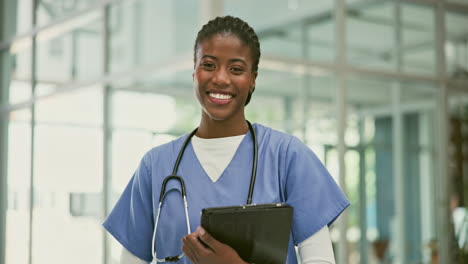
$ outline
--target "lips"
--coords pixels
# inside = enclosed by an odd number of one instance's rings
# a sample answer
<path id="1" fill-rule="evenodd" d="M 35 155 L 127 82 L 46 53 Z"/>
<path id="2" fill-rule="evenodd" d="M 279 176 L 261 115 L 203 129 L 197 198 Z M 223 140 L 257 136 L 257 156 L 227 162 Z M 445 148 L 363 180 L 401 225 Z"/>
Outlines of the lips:
<path id="1" fill-rule="evenodd" d="M 232 99 L 233 98 L 233 94 L 222 92 L 224 93 L 218 92 L 208 92 L 208 97 L 211 102 L 218 105 L 221 105 L 229 103 Z"/>

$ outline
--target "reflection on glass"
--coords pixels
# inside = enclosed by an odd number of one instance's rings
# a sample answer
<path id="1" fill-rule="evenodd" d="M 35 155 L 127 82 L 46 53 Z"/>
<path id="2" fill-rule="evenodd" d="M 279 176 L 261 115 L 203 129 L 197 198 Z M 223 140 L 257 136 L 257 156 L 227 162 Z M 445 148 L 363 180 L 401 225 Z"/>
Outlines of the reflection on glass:
<path id="1" fill-rule="evenodd" d="M 259 32 L 259 36 L 261 44 L 262 54 L 266 55 L 283 56 L 288 56 L 298 58 L 302 57 L 302 49 L 301 33 L 300 28 L 288 27 L 290 28 L 277 29 L 273 32 L 268 32 L 261 34 Z"/>
<path id="2" fill-rule="evenodd" d="M 37 23 L 40 27 L 63 18 L 74 13 L 85 10 L 90 7 L 94 4 L 96 4 L 96 1 L 90 0 L 77 0 L 73 1 L 51 0 L 38 0 L 36 14 L 37 12 Z"/>
<path id="3" fill-rule="evenodd" d="M 401 12 L 402 20 L 402 45 L 401 49 L 402 59 L 402 71 L 416 73 L 432 75 L 436 74 L 435 57 L 436 59 L 435 46 L 435 27 L 434 10 L 431 6 L 404 4 L 403 3 Z"/>
<path id="4" fill-rule="evenodd" d="M 103 255 L 101 222 L 102 218 L 102 189 L 103 157 L 102 130 L 99 118 L 90 117 L 90 111 L 95 110 L 93 114 L 98 117 L 102 116 L 102 92 L 90 92 L 85 89 L 64 95 L 58 95 L 37 102 L 37 118 L 34 159 L 34 173 L 33 238 L 33 246 L 32 251 L 34 263 L 63 263 L 64 259 L 70 263 L 99 263 Z M 95 91 L 100 91 L 95 87 L 90 87 Z"/>
<path id="5" fill-rule="evenodd" d="M 116 130 L 113 132 L 112 151 L 113 149 L 112 158 L 112 192 L 118 194 L 118 198 L 122 192 L 137 168 L 144 154 L 151 149 L 152 145 L 151 146 L 152 134 L 149 132 L 132 131 L 120 130 Z M 116 201 L 111 201 L 113 206 Z"/>
<path id="6" fill-rule="evenodd" d="M 257 79 L 257 86 L 252 98 L 252 104 L 247 105 L 246 110 L 248 117 L 253 117 L 252 121 L 263 123 L 270 125 L 275 128 L 295 135 L 305 142 L 317 155 L 324 162 L 324 146 L 332 144 L 336 144 L 336 133 L 329 133 L 336 128 L 334 111 L 335 105 L 334 100 L 335 92 L 334 83 L 330 78 L 321 76 L 311 76 L 307 74 L 296 72 L 285 72 L 270 70 L 262 70 Z"/>
<path id="7" fill-rule="evenodd" d="M 192 130 L 199 125 L 200 118 L 201 114 L 201 110 L 198 102 L 191 90 L 189 96 L 179 96 L 175 97 L 176 101 L 177 121 L 174 126 L 175 134 L 182 134 Z"/>
<path id="8" fill-rule="evenodd" d="M 229 0 L 224 2 L 224 14 L 233 14 L 247 20 L 256 31 L 259 36 L 262 50 L 262 54 L 268 55 L 292 57 L 297 58 L 306 58 L 319 61 L 332 61 L 334 58 L 334 36 L 333 1 L 324 0 L 310 1 L 286 1 L 278 0 L 272 1 L 268 0 L 254 1 L 247 3 Z M 268 5 L 268 9 L 264 8 Z"/>
<path id="9" fill-rule="evenodd" d="M 251 101 L 245 110 L 247 119 L 252 122 L 259 122 L 263 125 L 275 128 L 279 130 L 284 130 L 286 125 L 284 121 L 285 113 L 284 100 L 278 96 L 272 97 L 262 96 L 260 90 L 252 94 Z"/>
<path id="10" fill-rule="evenodd" d="M 7 217 L 6 236 L 6 263 L 27 264 L 29 259 L 29 238 L 30 196 L 31 154 L 31 113 L 30 109 L 11 112 L 8 129 L 8 157 L 7 186 L 8 207 L 6 213 Z"/>
<path id="11" fill-rule="evenodd" d="M 372 2 L 364 1 L 360 1 L 353 4 L 350 3 L 347 7 L 347 16 L 346 20 L 347 26 L 347 46 L 348 62 L 355 65 L 388 70 L 395 70 L 395 65 L 394 58 L 392 55 L 394 47 L 394 37 L 395 33 L 394 24 L 394 3 L 391 1 Z"/>
<path id="12" fill-rule="evenodd" d="M 313 76 L 309 78 L 304 75 L 302 78 L 307 78 L 302 85 L 303 92 L 306 96 L 305 100 L 300 94 L 295 96 L 300 106 L 296 107 L 297 111 L 301 112 L 305 123 L 303 127 L 305 134 L 304 140 L 308 146 L 312 149 L 321 161 L 325 163 L 327 147 L 336 147 L 338 142 L 337 138 L 336 99 L 336 84 L 332 77 L 327 77 Z M 331 162 L 326 166 L 337 183 L 338 181 L 338 163 Z"/>
<path id="13" fill-rule="evenodd" d="M 375 2 L 362 1 L 348 4 L 347 15 L 347 51 L 349 63 L 369 68 L 425 74 L 435 74 L 435 39 L 434 12 L 432 7 L 428 6 L 400 3 L 392 1 L 379 1 Z"/>
<path id="14" fill-rule="evenodd" d="M 164 132 L 169 130 L 173 127 L 177 117 L 175 109 L 176 107 L 174 98 L 164 95 L 129 92 L 119 92 L 114 94 L 113 99 L 115 105 L 113 119 L 113 123 L 116 127 L 135 128 L 145 129 L 157 132 Z"/>
<path id="15" fill-rule="evenodd" d="M 117 90 L 112 95 L 112 108 L 114 112 L 112 122 L 113 131 L 112 144 L 112 169 L 113 173 L 112 188 L 114 193 L 120 194 L 133 174 L 144 154 L 152 148 L 165 143 L 179 136 L 192 130 L 199 123 L 199 108 L 195 109 L 195 97 L 189 98 L 178 97 L 177 100 L 171 96 L 152 93 L 142 93 L 134 91 L 121 91 Z"/>
<path id="16" fill-rule="evenodd" d="M 37 48 L 37 79 L 38 83 L 36 89 L 38 95 L 47 94 L 72 82 L 90 80 L 97 78 L 102 72 L 102 19 L 100 10 L 95 10 L 84 15 L 74 23 L 66 23 L 57 25 L 40 32 L 37 37 L 38 41 Z"/>
<path id="17" fill-rule="evenodd" d="M 189 54 L 191 59 L 193 51 L 194 40 L 198 27 L 198 14 L 194 11 L 199 9 L 197 1 L 178 0 L 168 1 L 140 0 L 142 1 L 120 1 L 111 5 L 110 20 L 110 66 L 111 72 L 121 72 L 132 68 L 138 66 L 149 64 L 153 65 L 158 63 L 165 64 L 174 62 L 173 56 L 183 54 Z"/>
<path id="18" fill-rule="evenodd" d="M 97 86 L 93 86 L 80 89 L 78 92 L 67 93 L 61 94 L 47 98 L 47 101 L 39 102 L 36 107 L 36 121 L 41 124 L 56 125 L 64 124 L 81 126 L 80 125 L 94 126 L 97 127 L 101 125 L 103 118 L 100 114 L 102 111 L 102 90 Z"/>

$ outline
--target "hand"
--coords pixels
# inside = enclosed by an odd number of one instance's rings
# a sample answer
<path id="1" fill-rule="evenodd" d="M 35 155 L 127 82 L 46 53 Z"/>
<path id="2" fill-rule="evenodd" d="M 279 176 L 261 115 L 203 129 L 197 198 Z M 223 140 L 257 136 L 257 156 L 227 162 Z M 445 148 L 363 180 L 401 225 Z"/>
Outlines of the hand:
<path id="1" fill-rule="evenodd" d="M 198 264 L 246 264 L 246 262 L 242 260 L 235 250 L 229 246 L 218 241 L 205 231 L 202 227 L 198 227 L 196 231 L 190 234 L 183 237 L 182 240 L 183 243 L 182 250 L 185 254 L 193 263 Z"/>

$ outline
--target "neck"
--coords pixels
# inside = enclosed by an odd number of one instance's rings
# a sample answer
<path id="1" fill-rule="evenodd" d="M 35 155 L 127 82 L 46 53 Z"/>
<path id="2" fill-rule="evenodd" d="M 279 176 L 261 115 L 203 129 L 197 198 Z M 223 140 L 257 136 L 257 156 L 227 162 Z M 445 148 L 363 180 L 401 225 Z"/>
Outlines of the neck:
<path id="1" fill-rule="evenodd" d="M 215 138 L 235 136 L 242 135 L 246 134 L 249 129 L 246 119 L 243 116 L 241 120 L 224 120 L 220 121 L 207 118 L 202 118 L 200 125 L 196 133 L 197 136 L 201 138 Z"/>

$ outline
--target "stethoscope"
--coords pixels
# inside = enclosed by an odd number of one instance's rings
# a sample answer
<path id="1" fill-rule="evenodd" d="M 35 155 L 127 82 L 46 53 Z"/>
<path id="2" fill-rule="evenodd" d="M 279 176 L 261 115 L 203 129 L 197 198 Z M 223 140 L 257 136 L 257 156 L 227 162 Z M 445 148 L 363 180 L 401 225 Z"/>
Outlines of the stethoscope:
<path id="1" fill-rule="evenodd" d="M 168 176 L 163 180 L 160 193 L 159 202 L 152 240 L 152 251 L 153 261 L 160 262 L 175 262 L 181 259 L 185 254 L 183 253 L 179 255 L 166 257 L 158 260 L 155 247 L 155 241 L 162 203 L 164 200 L 167 193 L 165 192 L 166 186 L 168 181 L 173 180 L 179 181 L 181 188 L 180 192 L 184 203 L 187 228 L 188 231 L 187 234 L 191 233 L 189 218 L 188 213 L 188 207 L 187 202 L 185 185 L 183 179 L 179 176 L 176 175 L 181 160 L 187 146 L 194 134 L 197 132 L 198 128 L 195 128 L 189 135 L 185 141 L 179 153 L 171 175 Z M 250 184 L 249 189 L 248 195 L 247 204 L 251 204 L 256 176 L 257 165 L 258 157 L 258 149 L 255 132 L 250 122 L 247 121 L 248 126 L 252 136 L 254 148 L 253 149 L 253 160 Z"/>

